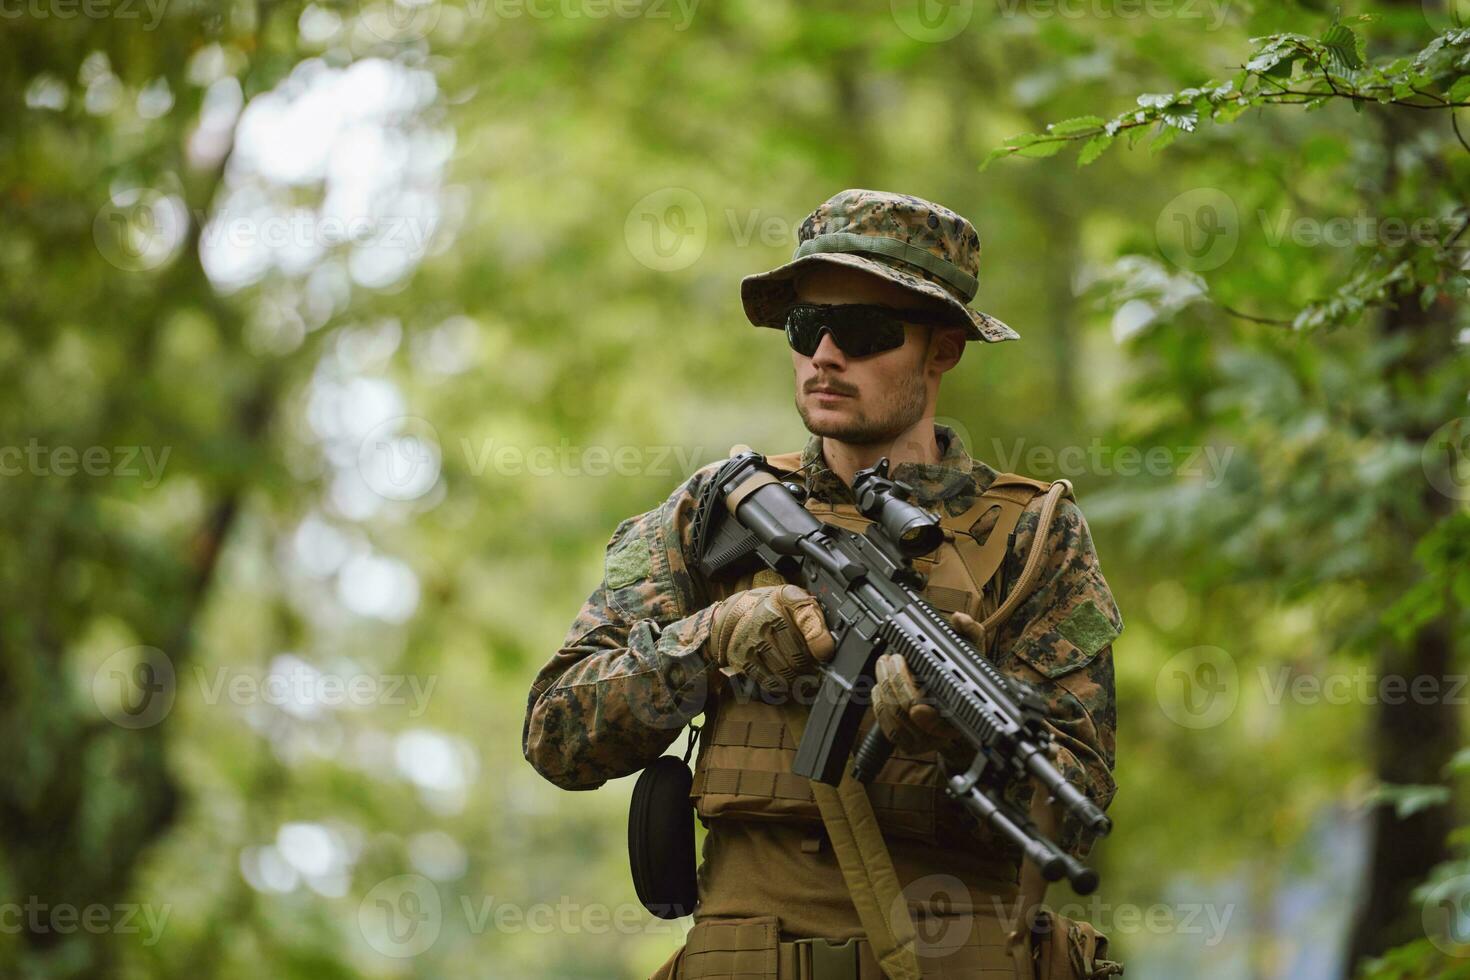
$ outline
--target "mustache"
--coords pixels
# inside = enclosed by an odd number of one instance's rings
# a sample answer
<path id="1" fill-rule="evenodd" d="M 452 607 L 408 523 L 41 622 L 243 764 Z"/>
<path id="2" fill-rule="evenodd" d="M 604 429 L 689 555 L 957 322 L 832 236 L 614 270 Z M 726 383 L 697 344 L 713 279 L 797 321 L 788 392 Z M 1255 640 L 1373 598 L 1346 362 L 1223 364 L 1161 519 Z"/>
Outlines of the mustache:
<path id="1" fill-rule="evenodd" d="M 810 393 L 820 387 L 842 395 L 856 396 L 859 392 L 856 387 L 833 379 L 815 378 L 805 383 L 803 389 L 804 393 Z"/>

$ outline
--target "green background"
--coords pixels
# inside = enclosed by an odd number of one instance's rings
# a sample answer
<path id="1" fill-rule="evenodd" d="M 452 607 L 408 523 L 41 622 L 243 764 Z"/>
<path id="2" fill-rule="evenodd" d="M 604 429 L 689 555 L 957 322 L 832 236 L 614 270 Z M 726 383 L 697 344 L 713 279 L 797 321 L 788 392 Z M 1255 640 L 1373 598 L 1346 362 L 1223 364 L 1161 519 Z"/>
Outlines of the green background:
<path id="1" fill-rule="evenodd" d="M 1271 33 L 1324 37 L 1333 19 L 1325 4 L 1250 2 L 690 2 L 126 3 L 12 0 L 0 17 L 0 745 L 0 973 L 26 977 L 635 977 L 676 950 L 688 924 L 654 921 L 639 909 L 624 862 L 628 778 L 576 796 L 540 780 L 519 749 L 527 688 L 601 575 L 608 536 L 738 441 L 775 453 L 803 445 L 785 344 L 742 318 L 739 279 L 786 261 L 806 213 L 847 186 L 900 191 L 939 201 L 975 221 L 983 244 L 978 305 L 1018 329 L 1022 342 L 973 346 L 942 388 L 939 415 L 990 465 L 1074 483 L 1127 627 L 1115 650 L 1119 714 L 1116 833 L 1093 852 L 1105 884 L 1094 901 L 1051 895 L 1110 934 L 1130 977 L 1338 977 L 1393 947 L 1378 976 L 1470 975 L 1457 790 L 1470 549 L 1463 209 L 1470 159 L 1444 108 L 1261 105 L 1227 119 L 1159 121 L 1149 142 L 1119 143 L 1087 167 L 1042 147 L 978 168 L 1006 138 L 1080 116 L 1133 112 L 1143 96 L 1233 79 Z M 1454 27 L 1459 10 L 1432 3 L 1351 7 L 1368 59 L 1385 66 Z M 1391 99 L 1464 102 L 1453 44 Z M 1385 707 L 1391 677 L 1425 680 L 1424 697 Z"/>

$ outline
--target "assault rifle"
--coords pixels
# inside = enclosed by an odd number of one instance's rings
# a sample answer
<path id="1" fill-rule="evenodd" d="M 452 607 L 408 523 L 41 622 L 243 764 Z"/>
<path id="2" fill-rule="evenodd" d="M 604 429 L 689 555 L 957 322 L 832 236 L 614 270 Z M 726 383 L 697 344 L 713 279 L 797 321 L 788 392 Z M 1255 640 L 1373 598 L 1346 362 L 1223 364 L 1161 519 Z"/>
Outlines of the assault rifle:
<path id="1" fill-rule="evenodd" d="M 1015 780 L 1035 778 L 1047 793 L 1092 832 L 1105 836 L 1112 822 L 1053 766 L 1045 703 L 1031 686 L 1001 674 L 918 593 L 924 584 L 911 559 L 932 552 L 944 539 L 937 517 L 911 502 L 912 488 L 889 478 L 887 458 L 856 474 L 853 485 L 859 512 L 874 522 L 863 535 L 819 520 L 804 508 L 805 489 L 785 482 L 761 454 L 739 447 L 702 490 L 697 513 L 694 544 L 702 573 L 711 578 L 748 571 L 762 563 L 809 591 L 820 604 L 836 645 L 831 661 L 820 666 L 821 682 L 793 763 L 793 773 L 831 785 L 839 784 L 869 699 L 876 658 L 886 652 L 900 653 L 934 705 L 976 751 L 966 772 L 945 775 L 946 794 L 1021 848 L 1051 882 L 1065 876 L 1080 895 L 1095 890 L 1098 874 L 1058 848 L 1026 815 L 1005 799 L 1004 790 Z M 894 748 L 876 723 L 853 755 L 852 776 L 866 783 L 881 769 Z"/>

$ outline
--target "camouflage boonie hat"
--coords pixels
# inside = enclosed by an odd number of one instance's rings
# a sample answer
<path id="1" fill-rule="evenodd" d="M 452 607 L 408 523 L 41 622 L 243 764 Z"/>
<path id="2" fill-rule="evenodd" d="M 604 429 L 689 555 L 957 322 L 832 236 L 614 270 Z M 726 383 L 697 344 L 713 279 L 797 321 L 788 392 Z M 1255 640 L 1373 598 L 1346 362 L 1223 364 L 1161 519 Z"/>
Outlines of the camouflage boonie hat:
<path id="1" fill-rule="evenodd" d="M 790 262 L 774 270 L 742 279 L 741 297 L 748 318 L 753 325 L 783 329 L 786 311 L 796 302 L 794 274 L 815 262 L 855 267 L 947 304 L 956 312 L 956 325 L 965 326 L 967 339 L 994 342 L 1019 339 L 1019 335 L 1001 320 L 967 306 L 976 294 L 980 247 L 978 235 L 969 221 L 942 206 L 912 196 L 860 189 L 847 189 L 827 200 L 803 221 L 798 234 L 798 246 Z"/>

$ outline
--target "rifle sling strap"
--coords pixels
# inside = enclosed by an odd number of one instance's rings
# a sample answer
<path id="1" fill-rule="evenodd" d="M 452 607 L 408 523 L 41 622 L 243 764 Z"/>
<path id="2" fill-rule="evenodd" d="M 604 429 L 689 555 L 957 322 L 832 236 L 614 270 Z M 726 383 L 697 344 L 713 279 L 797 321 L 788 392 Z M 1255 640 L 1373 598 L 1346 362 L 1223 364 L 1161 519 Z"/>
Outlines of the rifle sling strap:
<path id="1" fill-rule="evenodd" d="M 846 772 L 837 788 L 814 780 L 810 784 L 830 842 L 868 940 L 885 975 L 893 980 L 921 980 L 916 943 L 916 930 L 894 866 L 865 787 Z M 786 722 L 794 739 L 801 741 L 807 711 L 791 701 L 786 705 Z"/>

